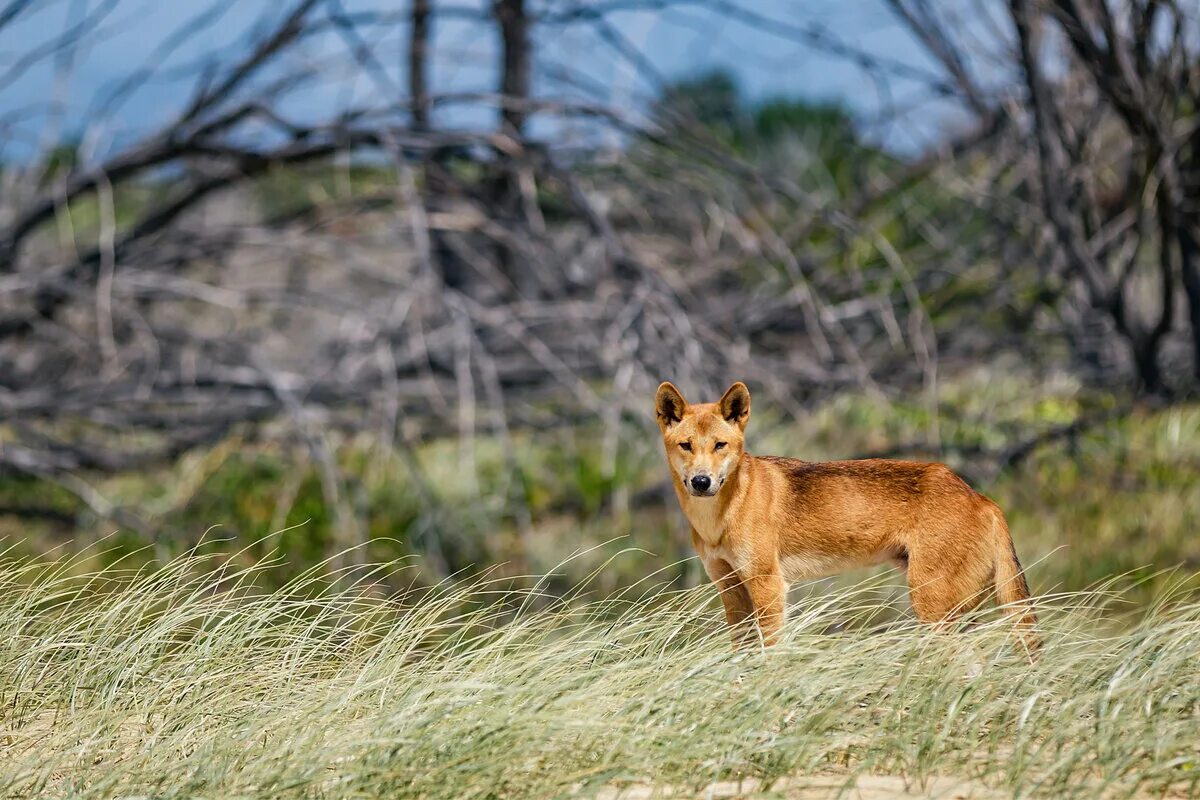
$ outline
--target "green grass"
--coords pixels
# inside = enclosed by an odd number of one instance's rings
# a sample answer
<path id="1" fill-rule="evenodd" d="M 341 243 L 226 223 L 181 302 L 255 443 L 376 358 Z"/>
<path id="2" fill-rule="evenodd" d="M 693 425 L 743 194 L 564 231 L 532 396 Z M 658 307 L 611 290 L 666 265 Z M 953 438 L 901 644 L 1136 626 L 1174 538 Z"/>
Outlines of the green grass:
<path id="1" fill-rule="evenodd" d="M 797 603 L 781 646 L 731 653 L 710 588 L 668 591 L 652 577 L 603 600 L 580 591 L 564 600 L 539 599 L 539 587 L 516 592 L 485 580 L 382 595 L 380 577 L 402 584 L 407 567 L 387 564 L 330 579 L 312 573 L 269 591 L 271 562 L 241 563 L 227 556 L 191 555 L 160 566 L 79 573 L 72 560 L 4 558 L 0 571 L 0 788 L 4 797 L 443 798 L 696 796 L 740 791 L 753 796 L 822 797 L 886 778 L 919 794 L 947 784 L 985 796 L 1094 797 L 1189 796 L 1200 790 L 1200 603 L 1168 593 L 1144 616 L 1120 623 L 1110 589 L 1042 598 L 1045 657 L 1032 667 L 1013 651 L 1008 626 L 992 612 L 967 634 L 937 634 L 908 622 L 885 624 L 886 597 L 871 583 Z"/>

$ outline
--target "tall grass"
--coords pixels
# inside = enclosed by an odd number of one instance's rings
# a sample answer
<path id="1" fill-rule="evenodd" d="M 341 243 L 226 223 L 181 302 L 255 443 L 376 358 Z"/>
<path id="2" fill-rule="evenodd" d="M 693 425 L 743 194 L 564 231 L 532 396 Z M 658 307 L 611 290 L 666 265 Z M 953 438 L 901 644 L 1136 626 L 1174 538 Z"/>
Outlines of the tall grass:
<path id="1" fill-rule="evenodd" d="M 380 586 L 403 584 L 405 565 L 371 566 L 330 578 L 318 569 L 267 591 L 275 561 L 244 564 L 237 556 L 186 556 L 164 565 L 124 570 L 120 564 L 81 575 L 69 559 L 33 560 L 9 555 L 0 562 L 0 780 L 4 797 L 397 797 L 450 798 L 675 796 L 764 791 L 799 797 L 832 795 L 884 774 L 921 793 L 952 779 L 956 790 L 1053 797 L 1151 796 L 1200 792 L 1200 602 L 1168 596 L 1138 620 L 1116 624 L 1111 590 L 1043 598 L 1044 658 L 1032 666 L 1014 651 L 1005 622 L 992 613 L 962 635 L 937 634 L 912 623 L 884 622 L 887 593 L 874 583 L 798 602 L 782 644 L 768 651 L 730 651 L 711 588 L 675 591 L 649 580 L 614 597 L 555 599 L 483 580 L 384 594 Z"/>

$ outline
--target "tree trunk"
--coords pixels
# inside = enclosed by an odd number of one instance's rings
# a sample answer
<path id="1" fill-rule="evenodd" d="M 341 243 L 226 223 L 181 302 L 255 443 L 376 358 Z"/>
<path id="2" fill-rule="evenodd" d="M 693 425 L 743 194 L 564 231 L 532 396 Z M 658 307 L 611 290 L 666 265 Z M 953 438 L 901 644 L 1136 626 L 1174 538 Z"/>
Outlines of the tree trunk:
<path id="1" fill-rule="evenodd" d="M 1183 186 L 1184 200 L 1187 212 L 1182 214 L 1182 222 L 1179 239 L 1181 262 L 1182 279 L 1189 306 L 1190 338 L 1193 350 L 1193 375 L 1200 382 L 1200 244 L 1197 240 L 1197 234 L 1200 229 L 1200 162 L 1200 127 L 1191 133 L 1189 144 L 1190 153 L 1185 161 Z"/>
<path id="2" fill-rule="evenodd" d="M 525 151 L 525 139 L 531 83 L 531 60 L 530 27 L 525 0 L 496 0 L 492 10 L 500 30 L 501 44 L 499 129 L 513 144 L 495 149 L 496 171 L 491 193 L 494 210 L 498 219 L 527 227 L 529 220 L 525 211 L 527 198 L 522 197 L 522 169 L 529 169 Z M 538 277 L 518 256 L 508 244 L 498 243 L 496 253 L 500 268 L 522 296 L 533 297 L 538 293 Z"/>
<path id="3" fill-rule="evenodd" d="M 528 114 L 526 106 L 530 93 L 531 69 L 529 30 L 529 21 L 524 0 L 496 0 L 493 11 L 500 28 L 502 53 L 500 92 L 502 96 L 502 104 L 500 110 L 500 126 L 502 131 L 519 142 L 524 138 L 526 122 Z"/>
<path id="4" fill-rule="evenodd" d="M 1070 146 L 1071 134 L 1063 122 L 1063 109 L 1044 73 L 1041 45 L 1043 19 L 1031 0 L 1010 0 L 1010 13 L 1016 30 L 1020 62 L 1028 88 L 1036 144 L 1042 206 L 1068 270 L 1084 283 L 1091 304 L 1110 316 L 1117 332 L 1127 341 L 1141 390 L 1149 394 L 1162 394 L 1166 388 L 1158 362 L 1163 337 L 1169 332 L 1174 304 L 1174 257 L 1179 225 L 1167 186 L 1157 195 L 1162 296 L 1158 320 L 1152 324 L 1143 321 L 1129 300 L 1127 282 L 1111 277 L 1105 264 L 1096 258 L 1090 245 L 1086 223 L 1087 209 L 1079 207 L 1083 193 L 1077 191 L 1076 165 Z M 1148 126 L 1134 114 L 1126 102 L 1122 116 L 1133 134 L 1145 133 Z M 1114 106 L 1120 106 L 1120 92 L 1106 83 L 1099 88 L 1112 96 Z M 1153 170 L 1160 160 L 1153 155 L 1147 159 L 1146 170 Z M 1086 48 L 1076 43 L 1082 59 Z"/>
<path id="5" fill-rule="evenodd" d="M 429 131 L 429 121 L 430 101 L 427 82 L 427 65 L 429 49 L 430 16 L 431 6 L 430 0 L 413 0 L 411 14 L 410 45 L 408 55 L 408 70 L 411 116 L 413 129 L 417 131 Z"/>

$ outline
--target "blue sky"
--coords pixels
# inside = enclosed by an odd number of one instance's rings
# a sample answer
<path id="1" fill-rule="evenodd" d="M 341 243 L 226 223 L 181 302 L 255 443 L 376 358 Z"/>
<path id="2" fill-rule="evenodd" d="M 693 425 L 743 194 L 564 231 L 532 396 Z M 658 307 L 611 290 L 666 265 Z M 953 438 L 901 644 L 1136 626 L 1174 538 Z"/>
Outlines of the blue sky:
<path id="1" fill-rule="evenodd" d="M 84 132 L 93 152 L 103 152 L 112 142 L 155 128 L 186 102 L 195 78 L 190 66 L 215 53 L 234 53 L 256 27 L 278 16 L 284 4 L 267 0 L 230 0 L 211 17 L 197 18 L 211 3 L 207 0 L 35 0 L 37 8 L 0 32 L 0 159 L 21 158 L 64 132 Z M 884 88 L 853 63 L 768 31 L 769 24 L 745 25 L 692 4 L 663 11 L 627 11 L 611 15 L 612 24 L 624 39 L 641 51 L 656 73 L 670 79 L 721 67 L 733 72 L 749 98 L 787 96 L 840 101 L 856 113 L 871 137 L 897 152 L 914 152 L 962 122 L 947 103 L 931 102 L 916 82 L 893 78 Z M 655 84 L 616 55 L 592 27 L 578 24 L 540 27 L 537 31 L 537 95 L 550 98 L 587 93 L 592 100 L 636 114 L 656 92 Z M 922 50 L 879 0 L 731 0 L 731 4 L 784 24 L 802 27 L 817 24 L 855 49 L 919 69 L 934 69 Z M 458 15 L 437 21 L 432 69 L 435 92 L 489 91 L 494 88 L 497 42 L 493 26 L 465 21 Z M 315 118 L 342 107 L 377 100 L 385 88 L 351 67 L 344 42 L 332 35 L 311 43 L 297 55 L 319 65 L 318 76 L 283 105 L 296 119 Z M 90 17 L 100 19 L 98 29 L 69 65 L 48 58 L 26 68 L 20 57 Z M 403 25 L 378 31 L 375 49 L 394 86 L 403 87 Z M 142 69 L 153 69 L 153 79 L 128 96 L 112 114 L 98 114 L 101 103 L 128 75 Z M 489 122 L 481 109 L 445 108 L 437 112 L 440 125 L 479 126 Z M 341 0 L 347 13 L 380 8 L 402 13 L 408 4 L 383 0 Z M 190 33 L 170 53 L 163 45 L 179 30 Z M 542 125 L 543 136 L 571 136 L 570 130 Z M 907 112 L 895 121 L 887 111 L 889 98 Z M 434 2 L 434 6 L 483 7 L 481 2 Z M 543 2 L 537 7 L 561 10 L 570 4 Z M 889 124 L 876 123 L 882 112 Z"/>

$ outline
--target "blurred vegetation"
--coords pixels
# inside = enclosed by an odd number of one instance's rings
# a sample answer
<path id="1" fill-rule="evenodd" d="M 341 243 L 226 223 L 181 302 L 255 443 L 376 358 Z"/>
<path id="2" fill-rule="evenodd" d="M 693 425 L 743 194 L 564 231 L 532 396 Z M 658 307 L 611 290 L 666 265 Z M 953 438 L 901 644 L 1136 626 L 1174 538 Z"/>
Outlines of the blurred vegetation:
<path id="1" fill-rule="evenodd" d="M 928 397 L 845 394 L 815 406 L 801 423 L 783 424 L 769 405 L 757 405 L 748 440 L 752 452 L 789 455 L 814 460 L 854 457 L 925 441 L 934 429 L 952 464 L 1004 507 L 1036 591 L 1079 589 L 1127 572 L 1147 579 L 1128 597 L 1145 600 L 1165 578 L 1154 573 L 1173 567 L 1200 569 L 1200 404 L 1148 408 L 1041 447 L 1015 468 L 994 474 L 970 454 L 1001 451 L 1026 437 L 1129 403 L 1123 389 L 1092 385 L 1062 369 L 1064 344 L 1050 339 L 1016 358 L 999 346 L 970 369 L 944 370 L 933 406 Z M 432 584 L 448 571 L 490 569 L 511 577 L 555 572 L 547 587 L 558 592 L 577 583 L 618 551 L 632 550 L 595 580 L 600 590 L 613 591 L 655 573 L 686 586 L 706 582 L 669 489 L 646 398 L 647 415 L 623 420 L 614 458 L 598 424 L 577 424 L 515 433 L 507 445 L 490 436 L 385 445 L 368 435 L 338 440 L 337 463 L 346 478 L 345 499 L 369 542 L 355 560 L 374 563 L 410 557 L 439 565 L 422 576 Z M 113 501 L 142 511 L 157 533 L 151 550 L 144 538 L 97 519 L 64 490 L 34 478 L 0 477 L 0 532 L 33 553 L 54 548 L 99 553 L 83 561 L 161 558 L 191 551 L 241 550 L 248 561 L 278 550 L 287 564 L 273 574 L 285 581 L 336 550 L 338 515 L 328 504 L 317 467 L 304 446 L 251 435 L 247 430 L 158 472 L 90 478 Z M 712 72 L 668 87 L 657 108 L 664 126 L 691 119 L 741 157 L 811 189 L 847 196 L 867 174 L 886 174 L 898 162 L 860 140 L 849 112 L 835 104 L 780 98 L 749 102 L 728 73 Z M 950 228 L 979 251 L 955 271 L 931 265 L 915 278 L 933 328 L 964 336 L 1028 329 L 1041 302 L 1036 270 L 1005 275 L 1011 303 L 978 302 L 997 290 L 978 216 L 966 201 L 921 182 L 897 194 L 879 216 L 879 234 L 907 255 L 920 253 L 927 230 Z M 336 198 L 387 202 L 397 190 L 391 168 L 369 163 L 320 164 L 270 171 L 253 183 L 254 212 L 266 220 L 293 218 Z M 879 266 L 887 256 L 873 239 L 835 241 L 829 227 L 814 227 L 793 247 L 825 271 L 854 282 L 856 296 L 901 294 L 906 275 Z M 769 293 L 795 285 L 787 266 L 764 256 L 743 266 L 743 279 Z M 114 200 L 118 223 L 133 218 L 168 191 L 165 184 L 127 184 Z M 70 203 L 71 222 L 78 234 L 96 229 L 100 215 L 93 194 Z M 566 203 L 550 185 L 537 195 L 549 222 Z M 819 588 L 859 579 L 853 577 L 817 582 Z M 785 218 L 797 209 L 781 204 L 776 213 Z"/>
<path id="2" fill-rule="evenodd" d="M 814 179 L 840 197 L 848 197 L 861 187 L 859 179 L 870 172 L 896 165 L 896 159 L 861 140 L 851 112 L 840 101 L 774 97 L 756 100 L 747 98 L 730 71 L 717 69 L 678 81 L 665 88 L 655 109 L 659 124 L 669 131 L 696 132 L 697 128 L 738 156 L 765 169 L 768 174 L 810 182 Z"/>
<path id="3" fill-rule="evenodd" d="M 375 562 L 412 556 L 482 569 L 501 563 L 498 575 L 556 574 L 549 587 L 559 591 L 578 582 L 618 551 L 633 549 L 595 579 L 598 590 L 615 591 L 655 572 L 684 586 L 706 582 L 669 489 L 657 435 L 647 418 L 626 420 L 614 464 L 605 467 L 600 431 L 586 425 L 519 434 L 507 453 L 496 439 L 481 435 L 469 443 L 471 469 L 464 470 L 462 443 L 447 439 L 418 446 L 407 456 L 365 438 L 342 441 L 338 463 L 348 476 L 349 500 L 371 540 L 359 560 Z M 1013 469 L 992 477 L 968 454 L 949 461 L 1004 507 L 1035 591 L 1084 588 L 1121 573 L 1147 579 L 1129 598 L 1145 600 L 1170 576 L 1151 574 L 1176 566 L 1195 573 L 1200 564 L 1200 404 L 1136 412 L 1044 446 Z M 157 550 L 144 550 L 145 542 L 126 533 L 109 541 L 106 558 L 177 555 L 207 541 L 201 550 L 244 550 L 247 560 L 278 550 L 288 563 L 277 575 L 290 578 L 327 554 L 336 515 L 325 503 L 317 471 L 305 450 L 232 438 L 212 450 L 185 456 L 173 469 L 153 474 L 110 478 L 99 484 L 112 498 L 147 508 L 161 529 Z M 1086 389 L 1066 376 L 1036 379 L 1008 364 L 975 370 L 943 385 L 938 404 L 939 435 L 950 451 L 999 450 L 1024 437 L 1115 406 L 1119 396 Z M 815 460 L 863 455 L 920 437 L 930 424 L 930 410 L 924 403 L 848 394 L 813 409 L 801 424 L 780 424 L 769 406 L 757 407 L 749 431 L 750 452 L 788 455 Z M 68 521 L 35 522 L 15 516 L 0 517 L 0 535 L 26 539 L 23 547 L 36 550 L 70 539 L 66 549 L 91 547 L 112 529 L 80 512 L 66 493 L 35 481 L 7 479 L 0 485 L 0 507 L 11 508 L 34 499 L 59 509 Z M 816 583 L 820 587 L 858 581 L 862 573 Z M 556 569 L 561 562 L 590 547 L 595 550 Z"/>

